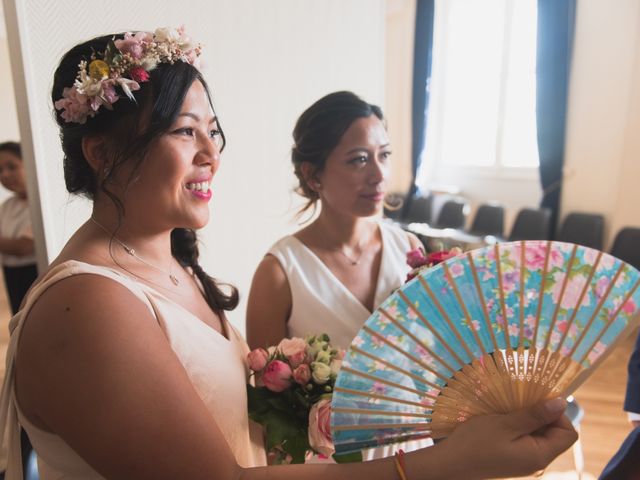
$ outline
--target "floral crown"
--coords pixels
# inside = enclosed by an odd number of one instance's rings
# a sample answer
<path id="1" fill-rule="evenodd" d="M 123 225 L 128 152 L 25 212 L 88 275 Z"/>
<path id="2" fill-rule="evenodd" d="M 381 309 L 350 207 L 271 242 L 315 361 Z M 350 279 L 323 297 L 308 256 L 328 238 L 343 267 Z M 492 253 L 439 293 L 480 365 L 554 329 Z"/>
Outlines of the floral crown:
<path id="1" fill-rule="evenodd" d="M 111 40 L 102 54 L 93 54 L 90 63 L 84 60 L 79 63 L 79 71 L 73 86 L 63 90 L 63 97 L 54 103 L 55 108 L 62 111 L 60 116 L 67 122 L 84 124 L 88 118 L 94 117 L 102 106 L 110 110 L 114 109 L 112 105 L 121 97 L 114 88 L 118 85 L 127 97 L 135 102 L 132 92 L 140 89 L 140 83 L 148 81 L 150 72 L 160 63 L 173 63 L 180 61 L 199 67 L 200 44 L 193 44 L 191 40 L 184 32 L 184 26 L 177 29 L 159 28 L 153 33 L 147 32 L 125 33 L 123 40 Z"/>

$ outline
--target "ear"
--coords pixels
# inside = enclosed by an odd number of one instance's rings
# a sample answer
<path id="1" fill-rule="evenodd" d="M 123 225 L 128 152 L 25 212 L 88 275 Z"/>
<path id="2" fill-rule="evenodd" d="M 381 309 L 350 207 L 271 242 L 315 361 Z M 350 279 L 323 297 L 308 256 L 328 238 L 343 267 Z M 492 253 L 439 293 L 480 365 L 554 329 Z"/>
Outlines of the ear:
<path id="1" fill-rule="evenodd" d="M 105 170 L 107 159 L 105 153 L 105 142 L 103 137 L 97 136 L 86 136 L 82 138 L 82 152 L 87 162 L 91 167 L 94 172 L 98 175 Z"/>
<path id="2" fill-rule="evenodd" d="M 321 183 L 318 177 L 318 172 L 316 167 L 312 163 L 304 161 L 301 165 L 301 172 L 305 182 L 313 191 L 319 192 L 322 187 Z"/>

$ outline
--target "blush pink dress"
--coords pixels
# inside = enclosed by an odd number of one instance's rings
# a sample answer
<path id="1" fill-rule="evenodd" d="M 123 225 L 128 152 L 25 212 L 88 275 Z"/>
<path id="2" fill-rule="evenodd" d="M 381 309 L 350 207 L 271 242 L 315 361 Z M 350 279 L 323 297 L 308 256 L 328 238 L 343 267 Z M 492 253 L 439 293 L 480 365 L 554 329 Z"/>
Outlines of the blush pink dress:
<path id="1" fill-rule="evenodd" d="M 0 404 L 0 431 L 7 430 L 8 450 L 7 480 L 22 479 L 17 473 L 20 469 L 19 434 L 19 423 L 27 431 L 38 457 L 40 480 L 90 480 L 103 478 L 89 465 L 59 436 L 42 430 L 32 424 L 21 412 L 16 400 L 14 385 L 14 363 L 19 336 L 27 314 L 37 299 L 49 286 L 69 276 L 85 274 L 105 276 L 123 285 L 147 306 L 160 325 L 198 393 L 215 419 L 239 465 L 249 467 L 265 465 L 266 461 L 262 433 L 259 426 L 250 422 L 247 415 L 246 385 L 248 374 L 245 360 L 248 348 L 243 338 L 223 317 L 224 335 L 212 329 L 189 312 L 154 289 L 115 270 L 70 260 L 53 268 L 28 295 L 24 307 L 10 322 L 11 336 L 7 354 L 6 373 Z"/>

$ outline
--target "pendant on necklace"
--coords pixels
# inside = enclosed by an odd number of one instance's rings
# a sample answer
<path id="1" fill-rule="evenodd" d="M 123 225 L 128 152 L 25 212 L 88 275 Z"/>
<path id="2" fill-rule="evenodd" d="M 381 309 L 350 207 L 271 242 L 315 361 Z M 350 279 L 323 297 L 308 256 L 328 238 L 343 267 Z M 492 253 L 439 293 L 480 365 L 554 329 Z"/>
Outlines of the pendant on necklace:
<path id="1" fill-rule="evenodd" d="M 180 285 L 179 284 L 179 280 L 172 274 L 169 274 L 169 277 L 172 283 L 176 286 Z"/>

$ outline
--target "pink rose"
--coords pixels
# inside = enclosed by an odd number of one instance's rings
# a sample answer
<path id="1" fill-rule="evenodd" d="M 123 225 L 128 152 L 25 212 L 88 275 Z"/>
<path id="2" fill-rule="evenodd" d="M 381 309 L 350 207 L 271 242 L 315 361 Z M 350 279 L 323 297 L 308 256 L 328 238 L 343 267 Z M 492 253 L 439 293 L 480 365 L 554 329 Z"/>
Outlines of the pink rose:
<path id="1" fill-rule="evenodd" d="M 268 389 L 275 392 L 281 392 L 287 389 L 291 385 L 292 377 L 292 370 L 288 364 L 279 360 L 274 360 L 269 362 L 262 373 L 261 380 Z"/>
<path id="2" fill-rule="evenodd" d="M 293 377 L 296 383 L 304 386 L 310 381 L 311 375 L 311 370 L 308 364 L 302 362 L 293 372 Z"/>
<path id="3" fill-rule="evenodd" d="M 130 68 L 129 74 L 132 79 L 137 82 L 145 82 L 149 80 L 149 73 L 143 68 L 139 66 L 136 66 L 131 69 Z"/>
<path id="4" fill-rule="evenodd" d="M 278 349 L 288 360 L 293 368 L 295 368 L 305 360 L 307 343 L 304 339 L 295 337 L 290 339 L 284 339 L 278 344 Z"/>
<path id="5" fill-rule="evenodd" d="M 417 268 L 427 263 L 427 258 L 425 255 L 423 250 L 419 247 L 408 252 L 406 260 L 407 264 L 412 268 Z"/>
<path id="6" fill-rule="evenodd" d="M 330 424 L 331 406 L 331 399 L 325 398 L 316 403 L 311 407 L 309 415 L 309 421 L 308 438 L 311 448 L 318 453 L 329 458 L 335 451 L 331 436 Z"/>
<path id="7" fill-rule="evenodd" d="M 249 368 L 255 372 L 259 372 L 266 366 L 269 356 L 268 352 L 262 348 L 258 348 L 251 351 L 247 356 L 247 360 Z"/>

